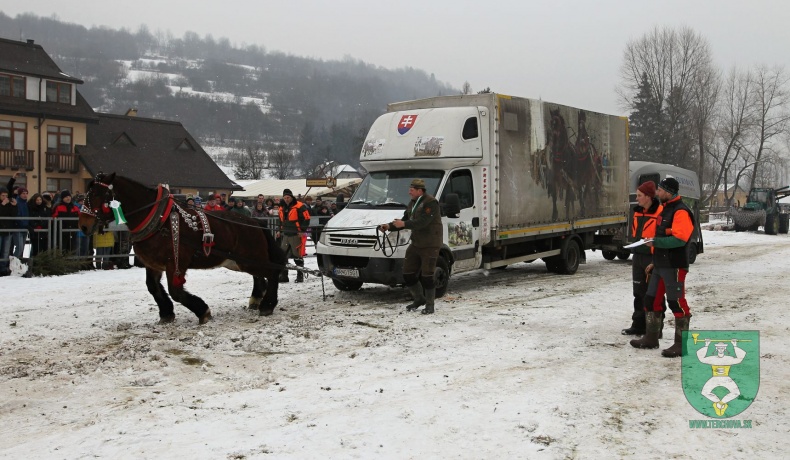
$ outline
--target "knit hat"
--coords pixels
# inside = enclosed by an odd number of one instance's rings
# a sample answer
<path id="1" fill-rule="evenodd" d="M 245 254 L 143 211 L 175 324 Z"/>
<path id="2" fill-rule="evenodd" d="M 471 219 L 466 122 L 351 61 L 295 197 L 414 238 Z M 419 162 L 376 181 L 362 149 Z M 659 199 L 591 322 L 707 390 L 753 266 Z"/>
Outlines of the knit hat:
<path id="1" fill-rule="evenodd" d="M 289 189 L 284 189 L 283 193 L 283 197 L 286 196 L 291 196 L 293 198 L 294 196 L 291 190 Z"/>
<path id="2" fill-rule="evenodd" d="M 62 200 L 66 197 L 70 197 L 72 196 L 69 190 L 63 190 L 60 195 L 61 200 Z"/>
<path id="3" fill-rule="evenodd" d="M 667 177 L 659 183 L 659 187 L 670 193 L 674 195 L 678 194 L 679 188 L 679 184 L 677 180 L 672 177 Z"/>
<path id="4" fill-rule="evenodd" d="M 426 190 L 426 188 L 424 180 L 420 179 L 415 179 L 411 181 L 410 187 L 412 188 Z"/>
<path id="5" fill-rule="evenodd" d="M 28 193 L 28 189 L 27 189 L 24 187 L 21 186 L 17 188 L 16 192 L 21 195 L 23 193 Z"/>
<path id="6" fill-rule="evenodd" d="M 652 198 L 655 197 L 656 191 L 656 187 L 654 181 L 647 181 L 638 186 L 637 190 L 643 193 L 643 194 Z"/>

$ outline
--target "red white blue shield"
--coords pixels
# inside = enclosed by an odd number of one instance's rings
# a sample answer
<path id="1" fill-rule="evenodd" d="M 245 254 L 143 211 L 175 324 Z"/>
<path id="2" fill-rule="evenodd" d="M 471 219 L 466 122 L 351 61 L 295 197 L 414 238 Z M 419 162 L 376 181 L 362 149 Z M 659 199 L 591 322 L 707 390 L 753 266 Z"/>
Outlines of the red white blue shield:
<path id="1" fill-rule="evenodd" d="M 403 115 L 400 120 L 397 130 L 398 130 L 399 134 L 404 135 L 413 127 L 417 117 L 417 115 Z"/>

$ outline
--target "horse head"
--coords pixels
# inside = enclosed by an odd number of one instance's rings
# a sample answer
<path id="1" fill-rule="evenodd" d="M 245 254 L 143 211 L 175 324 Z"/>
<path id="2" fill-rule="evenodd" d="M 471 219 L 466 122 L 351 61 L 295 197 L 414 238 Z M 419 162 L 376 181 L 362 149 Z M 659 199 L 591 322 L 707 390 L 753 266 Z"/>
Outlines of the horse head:
<path id="1" fill-rule="evenodd" d="M 562 149 L 567 141 L 567 131 L 565 121 L 560 113 L 559 109 L 552 109 L 550 112 L 550 135 L 552 144 L 556 150 Z"/>
<path id="2" fill-rule="evenodd" d="M 97 232 L 103 232 L 113 218 L 113 214 L 110 207 L 110 203 L 114 200 L 113 182 L 115 178 L 115 173 L 107 175 L 100 171 L 88 185 L 83 206 L 80 210 L 79 223 L 79 228 L 84 234 L 89 235 Z"/>

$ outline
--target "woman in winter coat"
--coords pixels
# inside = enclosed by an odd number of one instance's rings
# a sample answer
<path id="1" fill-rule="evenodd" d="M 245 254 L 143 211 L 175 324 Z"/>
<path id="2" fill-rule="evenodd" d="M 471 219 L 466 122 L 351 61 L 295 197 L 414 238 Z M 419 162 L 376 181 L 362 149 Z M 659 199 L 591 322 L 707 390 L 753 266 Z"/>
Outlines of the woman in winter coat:
<path id="1" fill-rule="evenodd" d="M 52 218 L 79 218 L 79 208 L 72 201 L 72 195 L 68 190 L 64 190 L 60 195 L 61 199 L 60 203 L 53 208 Z M 77 232 L 67 230 L 77 230 L 78 224 L 77 219 L 70 219 L 63 222 L 62 228 L 65 230 L 62 233 L 61 244 L 60 249 L 69 252 L 78 250 L 78 239 Z"/>
<path id="2" fill-rule="evenodd" d="M 31 243 L 31 248 L 30 257 L 34 257 L 39 253 L 48 250 L 48 234 L 46 230 L 48 228 L 47 221 L 51 214 L 51 210 L 41 194 L 37 193 L 30 198 L 28 205 L 30 218 L 28 231 Z"/>
<path id="3" fill-rule="evenodd" d="M 266 208 L 265 203 L 256 203 L 255 207 L 251 212 L 251 217 L 256 218 L 262 218 L 269 217 L 269 212 Z"/>

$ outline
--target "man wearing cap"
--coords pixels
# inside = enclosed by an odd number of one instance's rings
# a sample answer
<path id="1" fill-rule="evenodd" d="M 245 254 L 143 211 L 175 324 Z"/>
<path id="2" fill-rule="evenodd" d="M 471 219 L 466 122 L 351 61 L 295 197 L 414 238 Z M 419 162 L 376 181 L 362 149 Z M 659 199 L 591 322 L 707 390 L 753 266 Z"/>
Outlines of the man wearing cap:
<path id="1" fill-rule="evenodd" d="M 682 331 L 688 331 L 691 314 L 685 295 L 685 280 L 689 266 L 687 249 L 694 229 L 694 219 L 692 211 L 684 204 L 679 193 L 679 183 L 675 178 L 667 177 L 658 186 L 657 195 L 664 207 L 658 218 L 656 232 L 653 242 L 646 245 L 654 248 L 653 262 L 646 270 L 652 273 L 644 303 L 646 310 L 646 332 L 642 339 L 630 341 L 631 345 L 637 348 L 655 348 L 659 347 L 658 336 L 661 325 L 661 311 L 655 305 L 659 282 L 663 280 L 666 290 L 667 303 L 675 318 L 674 344 L 661 352 L 664 357 L 679 357 L 683 354 L 682 339 Z"/>
<path id="2" fill-rule="evenodd" d="M 413 179 L 410 185 L 409 192 L 411 199 L 402 219 L 397 219 L 390 223 L 380 225 L 380 231 L 392 231 L 405 228 L 411 230 L 411 242 L 406 252 L 403 267 L 403 273 L 404 283 L 412 296 L 413 302 L 406 307 L 408 311 L 413 311 L 425 304 L 422 314 L 434 314 L 435 288 L 434 272 L 442 243 L 443 229 L 438 201 L 432 196 L 427 194 L 424 179 Z"/>
<path id="3" fill-rule="evenodd" d="M 302 258 L 304 241 L 299 233 L 308 231 L 310 223 L 310 216 L 309 212 L 302 202 L 295 199 L 293 194 L 290 189 L 283 190 L 283 199 L 279 208 L 280 229 L 274 237 L 278 238 L 282 235 L 281 247 L 288 259 L 289 253 L 298 267 L 304 267 L 304 259 Z M 288 282 L 288 272 L 285 268 L 280 275 L 280 282 Z M 304 276 L 302 271 L 297 271 L 296 283 L 300 283 L 304 281 Z"/>
<path id="4" fill-rule="evenodd" d="M 633 304 L 632 323 L 630 327 L 621 331 L 622 335 L 644 335 L 646 326 L 644 300 L 648 288 L 646 268 L 652 263 L 652 248 L 643 245 L 630 249 L 633 255 L 632 272 L 633 294 Z M 630 235 L 632 241 L 638 241 L 644 238 L 653 238 L 655 234 L 657 218 L 663 209 L 656 195 L 656 187 L 654 181 L 647 181 L 639 185 L 636 191 L 636 197 L 637 205 L 634 209 Z M 665 308 L 663 300 L 664 299 L 663 284 L 660 284 L 659 289 L 655 298 L 662 306 L 662 313 Z"/>

